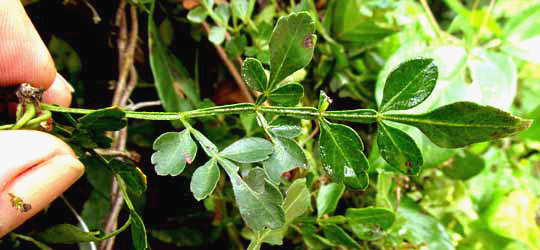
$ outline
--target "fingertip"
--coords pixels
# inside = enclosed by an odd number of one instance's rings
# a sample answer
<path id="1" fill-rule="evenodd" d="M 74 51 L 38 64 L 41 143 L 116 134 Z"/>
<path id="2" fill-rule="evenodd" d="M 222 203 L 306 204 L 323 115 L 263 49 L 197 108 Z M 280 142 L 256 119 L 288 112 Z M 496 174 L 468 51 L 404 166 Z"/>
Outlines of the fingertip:
<path id="1" fill-rule="evenodd" d="M 72 98 L 72 92 L 74 92 L 73 88 L 61 75 L 57 73 L 54 81 L 50 87 L 44 92 L 43 97 L 43 102 L 50 104 L 54 104 L 67 107 L 71 104 Z"/>

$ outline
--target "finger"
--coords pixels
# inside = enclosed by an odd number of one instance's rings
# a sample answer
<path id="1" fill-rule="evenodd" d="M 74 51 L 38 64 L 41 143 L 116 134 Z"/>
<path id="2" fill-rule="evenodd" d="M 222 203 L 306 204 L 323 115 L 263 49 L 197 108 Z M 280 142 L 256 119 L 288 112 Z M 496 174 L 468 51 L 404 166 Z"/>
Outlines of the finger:
<path id="1" fill-rule="evenodd" d="M 31 22 L 19 0 L 0 0 L 0 86 L 14 85 L 26 82 L 36 87 L 48 88 L 53 82 L 56 76 L 56 70 L 52 59 L 45 45 Z"/>
<path id="2" fill-rule="evenodd" d="M 59 74 L 56 74 L 56 78 L 52 85 L 44 92 L 43 97 L 43 101 L 46 103 L 59 105 L 68 107 L 72 100 L 72 93 L 74 90 L 72 86 Z"/>
<path id="3" fill-rule="evenodd" d="M 78 179 L 84 173 L 84 167 L 76 158 L 73 152 L 65 143 L 49 134 L 36 131 L 1 131 L 0 136 L 0 159 L 2 159 L 2 167 L 0 167 L 0 237 L 16 227 L 45 207 Z M 14 208 L 10 201 L 10 193 L 20 198 L 32 207 L 28 212 L 22 212 Z"/>

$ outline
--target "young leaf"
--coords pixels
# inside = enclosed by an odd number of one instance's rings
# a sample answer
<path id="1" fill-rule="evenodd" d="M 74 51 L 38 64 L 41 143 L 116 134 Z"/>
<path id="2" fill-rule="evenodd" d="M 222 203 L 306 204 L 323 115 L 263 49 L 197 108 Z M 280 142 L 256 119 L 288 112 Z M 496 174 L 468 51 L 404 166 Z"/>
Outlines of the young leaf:
<path id="1" fill-rule="evenodd" d="M 246 83 L 250 89 L 262 92 L 266 91 L 268 87 L 267 77 L 263 67 L 260 61 L 254 58 L 248 58 L 243 62 L 242 69 L 242 75 Z"/>
<path id="2" fill-rule="evenodd" d="M 259 231 L 268 228 L 274 229 L 282 227 L 285 223 L 285 214 L 281 205 L 283 200 L 282 195 L 277 187 L 270 182 L 264 179 L 264 171 L 260 168 L 256 168 L 250 169 L 248 176 L 245 181 L 239 176 L 235 169 L 239 169 L 236 165 L 227 159 L 219 158 L 219 162 L 228 174 L 232 184 L 236 200 L 242 217 L 247 225 L 254 231 Z"/>
<path id="3" fill-rule="evenodd" d="M 306 185 L 306 178 L 302 178 L 296 180 L 291 184 L 287 190 L 286 197 L 283 203 L 283 207 L 285 212 L 286 220 L 287 223 L 291 223 L 294 219 L 300 216 L 306 212 L 309 207 L 310 203 L 310 193 Z"/>
<path id="4" fill-rule="evenodd" d="M 331 224 L 323 226 L 323 230 L 325 237 L 329 239 L 332 243 L 339 245 L 341 245 L 351 247 L 355 249 L 359 249 L 361 248 L 359 244 L 349 235 L 342 228 L 335 224 Z"/>
<path id="5" fill-rule="evenodd" d="M 438 69 L 433 63 L 433 59 L 414 59 L 403 63 L 390 73 L 386 81 L 383 92 L 383 98 L 380 105 L 381 107 L 381 112 L 392 110 L 404 110 L 413 108 L 423 102 L 432 92 L 436 83 L 438 75 Z"/>
<path id="6" fill-rule="evenodd" d="M 204 7 L 200 6 L 189 11 L 187 17 L 188 20 L 194 23 L 203 23 L 206 18 L 208 14 L 207 10 Z"/>
<path id="7" fill-rule="evenodd" d="M 321 131 L 319 140 L 321 159 L 326 172 L 331 176 L 334 182 L 342 182 L 345 175 L 345 168 L 352 168 L 357 176 L 365 175 L 363 172 L 367 171 L 369 167 L 367 160 L 363 152 L 363 145 L 361 140 L 357 133 L 350 127 L 343 125 L 329 122 L 321 118 L 320 123 Z"/>
<path id="8" fill-rule="evenodd" d="M 273 136 L 274 148 L 274 152 L 269 159 L 263 162 L 263 167 L 271 181 L 275 183 L 279 183 L 281 179 L 281 175 L 286 172 L 299 167 L 304 168 L 307 166 L 307 160 L 305 155 L 302 149 L 295 141 L 285 137 Z"/>
<path id="9" fill-rule="evenodd" d="M 168 132 L 161 135 L 154 142 L 153 148 L 156 152 L 153 153 L 151 157 L 151 163 L 155 165 L 155 170 L 158 175 L 168 175 L 175 176 L 181 174 L 185 168 L 186 162 L 191 163 L 195 157 L 197 150 L 197 146 L 190 135 L 189 130 L 186 129 L 180 132 Z"/>
<path id="10" fill-rule="evenodd" d="M 313 54 L 314 46 L 316 42 L 316 36 L 314 35 L 315 27 L 315 22 L 308 13 L 304 12 L 290 14 L 280 18 L 272 34 L 269 45 L 270 49 L 270 78 L 269 85 L 271 89 L 278 83 L 285 78 L 296 71 L 304 67 L 311 61 Z"/>
<path id="11" fill-rule="evenodd" d="M 345 189 L 344 183 L 331 183 L 321 186 L 319 191 L 316 202 L 317 206 L 317 216 L 320 217 L 326 214 L 332 213 L 336 209 L 338 201 L 339 201 Z"/>
<path id="12" fill-rule="evenodd" d="M 432 142 L 441 147 L 450 148 L 464 147 L 464 146 L 479 142 L 497 139 L 513 135 L 530 127 L 532 121 L 519 118 L 493 107 L 480 105 L 470 102 L 458 102 L 443 106 L 425 114 L 413 115 L 401 114 L 389 115 L 383 118 L 389 120 L 414 126 L 421 130 Z"/>
<path id="13" fill-rule="evenodd" d="M 420 170 L 423 163 L 422 155 L 415 142 L 411 137 L 402 131 L 393 127 L 387 125 L 382 122 L 378 123 L 379 129 L 378 127 L 377 143 L 379 147 L 380 155 L 391 165 L 404 173 L 412 175 L 417 174 Z"/>
<path id="14" fill-rule="evenodd" d="M 247 0 L 232 0 L 231 3 L 231 7 L 233 15 L 239 18 L 243 21 L 245 21 L 247 17 L 248 11 L 248 4 Z"/>
<path id="15" fill-rule="evenodd" d="M 273 144 L 266 140 L 261 138 L 254 138 L 244 138 L 235 142 L 226 148 L 218 154 L 221 156 L 237 162 L 244 163 L 250 163 L 259 162 L 268 159 L 269 155 L 273 153 Z"/>
<path id="16" fill-rule="evenodd" d="M 195 198 L 199 201 L 204 199 L 213 192 L 220 177 L 220 173 L 219 169 L 217 165 L 217 161 L 214 157 L 202 166 L 196 169 L 193 174 L 191 179 L 190 188 Z"/>
<path id="17" fill-rule="evenodd" d="M 209 41 L 216 45 L 219 45 L 224 41 L 225 37 L 226 29 L 222 27 L 218 26 L 213 26 L 210 30 L 208 37 Z"/>
<path id="18" fill-rule="evenodd" d="M 320 92 L 318 107 L 318 109 L 321 113 L 322 112 L 326 111 L 332 101 L 322 89 Z"/>
<path id="19" fill-rule="evenodd" d="M 288 83 L 274 90 L 270 93 L 268 97 L 272 102 L 277 103 L 284 106 L 294 106 L 299 103 L 300 99 L 304 96 L 304 91 L 303 86 L 298 83 Z"/>

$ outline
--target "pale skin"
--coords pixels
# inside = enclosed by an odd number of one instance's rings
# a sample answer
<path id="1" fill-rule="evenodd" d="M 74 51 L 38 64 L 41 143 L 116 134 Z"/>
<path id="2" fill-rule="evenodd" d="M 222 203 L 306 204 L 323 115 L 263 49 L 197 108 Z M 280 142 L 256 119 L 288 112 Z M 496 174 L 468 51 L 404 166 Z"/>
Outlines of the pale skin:
<path id="1" fill-rule="evenodd" d="M 17 130 L 13 131 L 0 131 L 0 238 L 39 212 L 60 195 L 78 179 L 84 173 L 84 167 L 69 146 L 59 139 L 46 133 L 35 131 Z M 71 88 L 65 79 L 57 73 L 52 59 L 45 45 L 31 22 L 19 0 L 0 0 L 0 88 L 17 85 L 25 82 L 37 87 L 46 89 L 42 100 L 47 103 L 69 106 L 71 102 Z M 30 211 L 22 212 L 12 206 L 9 194 L 15 195 L 31 206 Z"/>

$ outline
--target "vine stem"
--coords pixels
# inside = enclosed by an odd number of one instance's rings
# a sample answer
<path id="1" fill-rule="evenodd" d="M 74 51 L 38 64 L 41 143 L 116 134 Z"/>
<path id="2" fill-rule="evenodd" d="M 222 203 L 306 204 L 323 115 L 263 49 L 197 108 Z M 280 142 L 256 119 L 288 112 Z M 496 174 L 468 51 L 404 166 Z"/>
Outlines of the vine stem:
<path id="1" fill-rule="evenodd" d="M 478 44 L 478 43 L 483 32 L 493 9 L 495 2 L 495 0 L 490 0 L 488 8 L 486 14 L 483 19 L 480 27 L 478 32 L 475 37 L 474 40 L 473 44 Z"/>
<path id="2" fill-rule="evenodd" d="M 133 5 L 130 6 L 131 28 L 128 38 L 126 7 L 127 4 L 125 0 L 121 0 L 116 15 L 115 24 L 119 27 L 120 31 L 117 41 L 118 56 L 119 74 L 112 102 L 112 106 L 124 107 L 136 86 L 138 79 L 137 71 L 134 66 L 134 56 L 137 45 L 138 33 L 139 29 L 137 7 Z M 111 202 L 112 206 L 108 217 L 105 223 L 104 230 L 108 233 L 114 231 L 118 225 L 118 217 L 124 202 L 118 183 L 113 177 L 111 191 Z M 124 128 L 114 134 L 112 150 L 121 152 L 126 151 L 127 129 Z M 112 250 L 114 246 L 115 236 L 101 243 L 100 250 Z"/>
<path id="3" fill-rule="evenodd" d="M 329 111 L 321 112 L 315 108 L 311 107 L 292 107 L 270 106 L 260 106 L 250 103 L 241 103 L 194 110 L 183 112 L 145 112 L 125 111 L 126 117 L 130 118 L 146 120 L 179 120 L 193 118 L 232 114 L 253 113 L 259 113 L 279 115 L 308 120 L 316 120 L 322 118 L 338 121 L 349 121 L 368 124 L 375 122 L 382 117 L 375 110 L 369 109 L 344 110 L 340 111 Z M 57 112 L 65 113 L 88 114 L 97 111 L 92 109 L 84 109 L 68 108 L 45 104 L 42 104 L 42 109 Z"/>
<path id="4" fill-rule="evenodd" d="M 429 19 L 430 24 L 439 38 L 442 38 L 441 31 L 441 29 L 429 6 L 427 2 L 427 0 L 420 0 L 422 6 L 424 10 L 428 16 L 428 21 Z"/>

